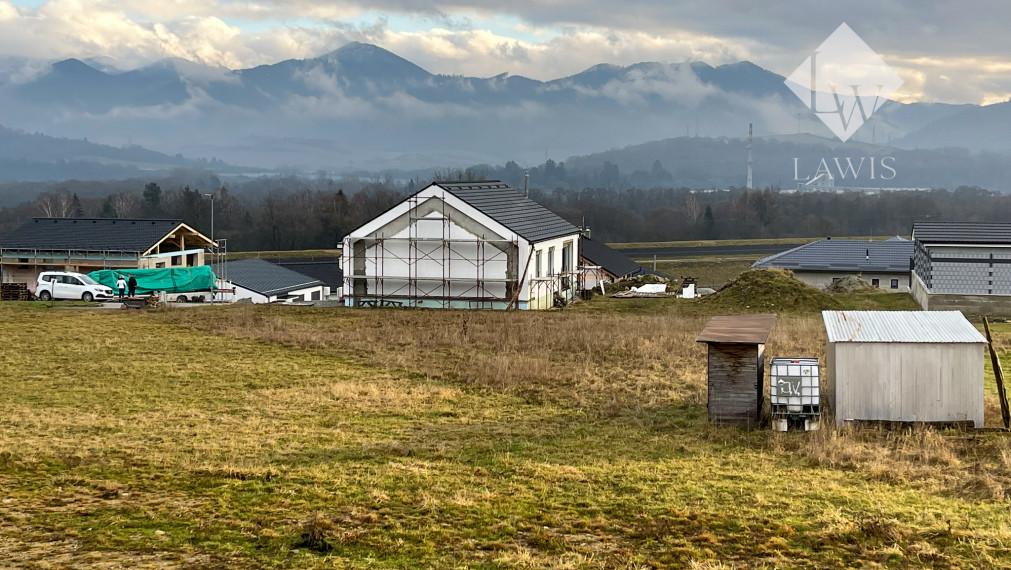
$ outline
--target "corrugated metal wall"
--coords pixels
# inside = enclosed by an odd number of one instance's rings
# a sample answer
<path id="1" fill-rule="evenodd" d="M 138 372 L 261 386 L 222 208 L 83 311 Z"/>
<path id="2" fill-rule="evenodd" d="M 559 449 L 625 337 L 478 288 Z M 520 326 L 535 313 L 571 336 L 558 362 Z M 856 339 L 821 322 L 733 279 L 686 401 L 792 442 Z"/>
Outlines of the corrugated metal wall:
<path id="1" fill-rule="evenodd" d="M 833 407 L 837 425 L 852 420 L 945 422 L 973 421 L 976 428 L 983 426 L 983 344 L 887 343 L 829 343 L 826 362 L 831 369 L 829 391 L 834 392 Z"/>

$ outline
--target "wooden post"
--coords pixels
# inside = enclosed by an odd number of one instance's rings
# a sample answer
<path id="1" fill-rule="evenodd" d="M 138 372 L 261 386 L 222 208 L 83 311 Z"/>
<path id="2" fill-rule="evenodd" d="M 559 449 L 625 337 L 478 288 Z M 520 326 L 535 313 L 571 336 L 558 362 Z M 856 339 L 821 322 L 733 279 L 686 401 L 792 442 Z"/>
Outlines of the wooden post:
<path id="1" fill-rule="evenodd" d="M 998 356 L 994 348 L 987 317 L 983 317 L 983 321 L 996 382 L 998 395 L 1000 403 L 1003 427 L 1006 429 L 1011 429 L 1011 411 L 1009 411 L 1009 406 L 1004 384 L 1002 369 L 999 362 Z"/>

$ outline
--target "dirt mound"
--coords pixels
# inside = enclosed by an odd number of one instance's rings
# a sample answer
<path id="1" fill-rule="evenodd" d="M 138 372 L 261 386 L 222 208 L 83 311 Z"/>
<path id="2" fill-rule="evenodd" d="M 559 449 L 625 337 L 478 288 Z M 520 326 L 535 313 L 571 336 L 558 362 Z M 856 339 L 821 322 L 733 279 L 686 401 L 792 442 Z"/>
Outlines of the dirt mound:
<path id="1" fill-rule="evenodd" d="M 832 293 L 870 292 L 880 290 L 858 276 L 850 275 L 837 280 L 825 288 L 825 292 Z"/>
<path id="2" fill-rule="evenodd" d="M 824 310 L 841 309 L 841 304 L 825 292 L 808 285 L 793 277 L 792 272 L 776 269 L 756 269 L 745 272 L 714 294 L 703 298 L 700 302 L 711 308 L 727 311 L 745 312 L 766 311 L 793 312 L 813 312 Z"/>

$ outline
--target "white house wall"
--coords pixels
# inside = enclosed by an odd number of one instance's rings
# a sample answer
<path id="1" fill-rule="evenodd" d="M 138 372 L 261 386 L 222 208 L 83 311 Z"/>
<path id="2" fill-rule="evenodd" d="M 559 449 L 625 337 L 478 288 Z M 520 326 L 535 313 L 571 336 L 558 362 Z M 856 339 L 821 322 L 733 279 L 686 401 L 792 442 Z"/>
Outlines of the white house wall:
<path id="1" fill-rule="evenodd" d="M 577 286 L 578 234 L 531 244 L 517 234 L 440 187 L 432 185 L 346 236 L 342 256 L 342 267 L 345 277 L 344 293 L 347 304 L 354 305 L 355 296 L 362 300 L 377 299 L 416 306 L 505 308 L 515 294 L 519 308 L 550 308 L 555 292 L 562 291 L 562 248 L 566 242 L 572 242 L 569 288 L 564 288 L 566 297 L 571 297 Z M 550 247 L 556 247 L 554 278 L 548 278 L 547 252 Z M 535 249 L 543 250 L 542 278 L 536 278 L 536 256 L 530 253 Z M 517 283 L 520 291 L 512 291 Z"/>
<path id="2" fill-rule="evenodd" d="M 570 235 L 538 242 L 533 245 L 534 254 L 530 258 L 530 262 L 527 268 L 528 282 L 521 292 L 521 300 L 527 302 L 530 309 L 547 309 L 553 307 L 555 293 L 562 293 L 567 300 L 571 300 L 578 288 L 579 233 L 575 233 Z M 562 254 L 566 244 L 571 244 L 569 267 L 569 273 L 562 274 Z M 537 268 L 537 252 L 541 252 L 541 269 L 539 278 Z M 553 247 L 555 252 L 553 264 L 549 266 L 549 250 Z"/>
<path id="3" fill-rule="evenodd" d="M 845 272 L 804 271 L 794 270 L 794 277 L 816 288 L 823 289 L 831 285 L 834 279 L 840 279 L 850 275 L 857 276 L 871 284 L 875 278 L 879 281 L 878 288 L 884 291 L 893 292 L 909 292 L 910 272 L 898 273 Z M 893 279 L 898 280 L 898 288 L 892 289 L 890 285 Z"/>
<path id="4" fill-rule="evenodd" d="M 504 308 L 513 294 L 511 285 L 519 281 L 519 260 L 524 253 L 524 242 L 514 233 L 439 187 L 429 187 L 347 237 L 342 255 L 342 266 L 346 278 L 345 297 L 351 305 L 356 295 L 362 299 L 381 298 L 400 303 L 420 306 L 487 307 Z"/>

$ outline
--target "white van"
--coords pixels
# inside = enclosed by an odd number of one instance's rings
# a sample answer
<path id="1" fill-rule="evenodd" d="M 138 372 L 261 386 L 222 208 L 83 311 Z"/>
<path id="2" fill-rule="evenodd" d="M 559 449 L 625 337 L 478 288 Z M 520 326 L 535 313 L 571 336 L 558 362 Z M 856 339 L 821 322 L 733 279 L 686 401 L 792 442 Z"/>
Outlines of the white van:
<path id="1" fill-rule="evenodd" d="M 40 274 L 37 280 L 35 294 L 40 300 L 47 301 L 54 299 L 63 299 L 82 300 L 86 302 L 91 302 L 95 300 L 108 300 L 113 298 L 114 294 L 112 289 L 100 284 L 87 275 L 73 272 L 61 271 L 45 271 Z"/>

